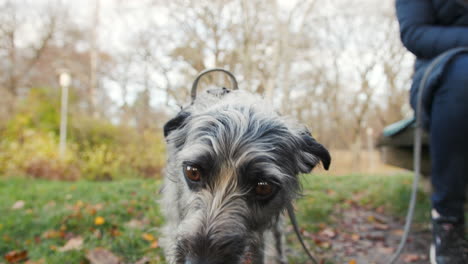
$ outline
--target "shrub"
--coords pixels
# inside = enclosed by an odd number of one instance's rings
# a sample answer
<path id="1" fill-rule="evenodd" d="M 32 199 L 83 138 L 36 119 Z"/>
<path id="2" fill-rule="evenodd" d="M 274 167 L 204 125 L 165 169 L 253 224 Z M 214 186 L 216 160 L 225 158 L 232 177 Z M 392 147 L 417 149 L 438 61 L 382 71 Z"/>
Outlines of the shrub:
<path id="1" fill-rule="evenodd" d="M 0 173 L 10 175 L 26 174 L 37 178 L 54 179 L 75 180 L 79 178 L 80 174 L 74 156 L 73 145 L 68 145 L 72 150 L 67 152 L 64 158 L 58 157 L 58 146 L 56 138 L 52 133 L 45 133 L 30 129 L 26 129 L 18 135 L 18 140 L 1 141 L 0 160 Z"/>
<path id="2" fill-rule="evenodd" d="M 41 89 L 33 89 L 18 112 L 10 121 L 4 131 L 0 131 L 0 175 L 27 175 L 38 178 L 53 179 L 74 180 L 82 178 L 92 180 L 110 180 L 135 177 L 158 177 L 165 161 L 164 140 L 163 136 L 154 130 L 138 131 L 133 127 L 114 124 L 105 120 L 93 118 L 78 114 L 72 110 L 69 118 L 67 152 L 65 157 L 58 157 L 59 118 L 57 94 L 52 91 Z M 75 107 L 72 100 L 71 108 Z"/>

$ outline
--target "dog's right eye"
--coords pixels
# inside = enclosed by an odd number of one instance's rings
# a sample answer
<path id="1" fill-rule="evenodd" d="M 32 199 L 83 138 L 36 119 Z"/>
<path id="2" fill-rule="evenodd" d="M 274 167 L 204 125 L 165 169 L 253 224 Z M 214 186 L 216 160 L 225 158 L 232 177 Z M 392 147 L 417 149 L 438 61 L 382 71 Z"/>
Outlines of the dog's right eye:
<path id="1" fill-rule="evenodd" d="M 199 182 L 201 179 L 201 174 L 200 169 L 194 166 L 190 165 L 185 165 L 184 169 L 184 173 L 186 177 L 190 180 L 194 182 Z"/>
<path id="2" fill-rule="evenodd" d="M 277 190 L 277 188 L 274 184 L 264 181 L 260 181 L 262 182 L 258 182 L 254 190 L 258 200 L 267 200 L 273 196 Z"/>

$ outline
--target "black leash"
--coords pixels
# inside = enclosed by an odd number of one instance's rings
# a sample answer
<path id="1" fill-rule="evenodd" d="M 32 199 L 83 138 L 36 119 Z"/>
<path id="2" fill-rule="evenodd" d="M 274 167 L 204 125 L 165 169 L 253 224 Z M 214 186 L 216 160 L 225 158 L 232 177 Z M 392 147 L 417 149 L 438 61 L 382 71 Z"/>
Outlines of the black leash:
<path id="1" fill-rule="evenodd" d="M 291 203 L 290 202 L 287 206 L 287 211 L 292 225 L 296 235 L 302 247 L 308 256 L 311 261 L 315 264 L 319 264 L 315 257 L 312 254 L 308 249 L 306 246 L 299 229 L 296 217 L 294 211 L 294 209 Z"/>

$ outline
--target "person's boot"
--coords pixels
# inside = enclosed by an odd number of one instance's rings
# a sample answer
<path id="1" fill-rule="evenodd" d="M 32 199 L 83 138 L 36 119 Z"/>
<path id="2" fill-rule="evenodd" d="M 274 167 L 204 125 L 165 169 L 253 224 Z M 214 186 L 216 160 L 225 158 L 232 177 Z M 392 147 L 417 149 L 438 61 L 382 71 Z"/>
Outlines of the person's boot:
<path id="1" fill-rule="evenodd" d="M 431 264 L 468 264 L 468 242 L 465 237 L 464 223 L 458 219 L 442 216 L 433 210 L 432 225 L 433 241 L 430 250 L 430 254 Z"/>

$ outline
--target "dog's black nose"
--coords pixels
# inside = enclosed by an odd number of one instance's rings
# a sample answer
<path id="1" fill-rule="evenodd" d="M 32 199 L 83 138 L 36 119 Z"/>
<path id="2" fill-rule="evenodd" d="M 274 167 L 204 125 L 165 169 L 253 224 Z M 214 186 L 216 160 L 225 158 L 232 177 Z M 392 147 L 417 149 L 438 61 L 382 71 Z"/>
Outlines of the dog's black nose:
<path id="1" fill-rule="evenodd" d="M 227 255 L 221 255 L 217 256 L 213 255 L 214 256 L 202 257 L 186 257 L 184 264 L 232 264 L 239 263 L 240 259 L 238 256 L 232 255 L 231 256 Z"/>
<path id="2" fill-rule="evenodd" d="M 198 259 L 187 259 L 184 264 L 223 264 L 220 262 L 213 262 L 208 260 Z"/>

